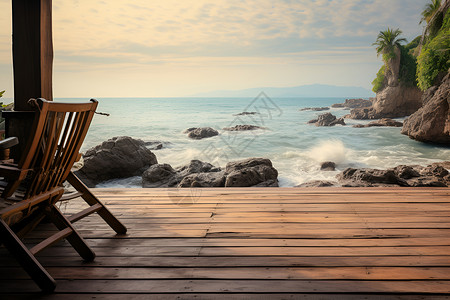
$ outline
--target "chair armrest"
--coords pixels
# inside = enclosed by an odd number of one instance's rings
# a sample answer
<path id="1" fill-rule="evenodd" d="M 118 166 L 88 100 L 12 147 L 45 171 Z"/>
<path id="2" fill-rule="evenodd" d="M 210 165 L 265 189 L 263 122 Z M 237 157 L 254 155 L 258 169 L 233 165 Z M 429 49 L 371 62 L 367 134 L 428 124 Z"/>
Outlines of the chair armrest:
<path id="1" fill-rule="evenodd" d="M 0 150 L 8 149 L 18 144 L 19 142 L 18 138 L 16 137 L 10 137 L 0 141 Z"/>
<path id="2" fill-rule="evenodd" d="M 0 177 L 3 177 L 10 180 L 23 180 L 31 169 L 21 169 L 14 165 L 0 164 Z"/>

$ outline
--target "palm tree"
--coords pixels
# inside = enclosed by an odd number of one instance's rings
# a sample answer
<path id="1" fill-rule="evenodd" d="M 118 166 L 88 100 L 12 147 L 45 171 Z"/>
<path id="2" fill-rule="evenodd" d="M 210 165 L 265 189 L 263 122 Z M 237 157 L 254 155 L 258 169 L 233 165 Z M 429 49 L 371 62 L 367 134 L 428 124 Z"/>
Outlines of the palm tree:
<path id="1" fill-rule="evenodd" d="M 441 5 L 441 0 L 431 0 L 431 3 L 429 3 L 425 6 L 424 10 L 421 15 L 422 15 L 422 18 L 419 24 L 421 24 L 424 20 L 428 24 L 430 21 L 434 16 L 440 7 Z"/>
<path id="2" fill-rule="evenodd" d="M 390 58 L 394 58 L 395 56 L 394 52 L 396 47 L 399 47 L 401 42 L 407 42 L 406 38 L 398 38 L 398 36 L 402 34 L 402 31 L 398 28 L 394 30 L 388 27 L 388 29 L 379 33 L 376 41 L 371 45 L 376 46 L 377 55 L 386 54 L 390 56 Z"/>

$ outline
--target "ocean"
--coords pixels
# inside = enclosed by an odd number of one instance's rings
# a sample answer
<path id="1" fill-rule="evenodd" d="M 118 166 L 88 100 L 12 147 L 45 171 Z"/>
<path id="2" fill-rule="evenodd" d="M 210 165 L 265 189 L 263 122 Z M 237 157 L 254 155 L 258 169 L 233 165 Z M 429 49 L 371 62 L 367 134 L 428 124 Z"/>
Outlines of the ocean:
<path id="1" fill-rule="evenodd" d="M 146 141 L 161 141 L 165 146 L 159 150 L 153 150 L 159 163 L 168 163 L 174 168 L 187 164 L 194 158 L 224 168 L 227 162 L 252 157 L 260 157 L 269 158 L 279 173 L 279 182 L 281 187 L 290 187 L 312 180 L 334 180 L 337 174 L 349 167 L 385 168 L 394 167 L 401 164 L 415 164 L 424 165 L 450 159 L 450 148 L 421 143 L 401 134 L 401 128 L 386 127 L 352 128 L 353 124 L 364 124 L 370 121 L 345 119 L 348 126 L 318 127 L 306 123 L 324 112 L 300 111 L 303 107 L 322 107 L 344 102 L 345 98 L 273 98 L 262 93 L 254 98 L 98 98 L 99 104 L 97 111 L 110 114 L 109 116 L 95 115 L 94 119 L 82 148 L 83 152 L 112 137 L 125 135 Z M 212 127 L 219 131 L 219 136 L 198 140 L 189 139 L 183 131 L 191 127 Z M 104 182 L 97 187 L 140 187 L 140 177 Z M 222 131 L 223 127 L 230 127 L 239 124 L 248 124 L 261 126 L 266 129 L 244 132 L 234 132 Z M 320 164 L 325 161 L 334 161 L 337 166 L 336 171 L 320 171 Z M 328 111 L 340 118 L 350 112 L 342 108 L 332 108 Z M 71 102 L 85 101 L 89 99 L 55 99 L 56 101 Z M 252 115 L 236 115 L 243 112 L 257 112 Z"/>

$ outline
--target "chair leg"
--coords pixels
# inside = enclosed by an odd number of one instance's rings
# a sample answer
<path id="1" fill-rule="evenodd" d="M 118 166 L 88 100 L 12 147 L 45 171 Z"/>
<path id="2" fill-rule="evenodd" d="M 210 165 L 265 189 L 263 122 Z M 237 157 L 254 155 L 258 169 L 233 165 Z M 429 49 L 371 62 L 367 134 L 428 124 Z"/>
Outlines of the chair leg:
<path id="1" fill-rule="evenodd" d="M 47 213 L 50 218 L 59 230 L 62 230 L 68 228 L 72 229 L 72 233 L 66 238 L 73 247 L 85 261 L 93 261 L 95 258 L 95 254 L 91 248 L 87 244 L 77 231 L 67 219 L 56 206 L 53 204 L 48 208 Z"/>
<path id="2" fill-rule="evenodd" d="M 70 172 L 66 180 L 79 192 L 83 193 L 82 198 L 90 205 L 100 204 L 103 207 L 97 212 L 111 228 L 119 234 L 124 234 L 127 232 L 127 228 L 107 209 L 95 195 L 93 195 L 83 182 L 72 172 Z"/>
<path id="3" fill-rule="evenodd" d="M 56 282 L 31 253 L 28 249 L 4 221 L 0 218 L 0 238 L 3 243 L 9 251 L 17 260 L 25 270 L 41 289 L 46 292 L 52 292 L 56 286 Z"/>

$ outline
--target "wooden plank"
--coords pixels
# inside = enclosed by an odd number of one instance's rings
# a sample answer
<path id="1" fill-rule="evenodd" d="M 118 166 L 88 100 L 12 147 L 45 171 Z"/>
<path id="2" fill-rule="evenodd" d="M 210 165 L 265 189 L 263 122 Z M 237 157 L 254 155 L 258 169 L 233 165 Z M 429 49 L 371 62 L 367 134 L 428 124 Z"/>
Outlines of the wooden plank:
<path id="1" fill-rule="evenodd" d="M 170 293 L 243 293 L 276 293 L 282 291 L 286 293 L 313 293 L 317 292 L 326 293 L 389 293 L 393 294 L 402 293 L 412 294 L 417 293 L 435 293 L 439 294 L 450 293 L 450 285 L 448 281 L 431 280 L 423 281 L 371 281 L 341 280 L 335 281 L 327 280 L 208 280 L 189 280 L 63 280 L 59 280 L 55 293 L 70 293 L 76 291 L 80 293 Z M 18 290 L 22 292 L 36 292 L 37 289 L 34 284 L 28 281 L 17 281 L 3 280 L 0 284 L 0 289 L 5 293 Z"/>
<path id="2" fill-rule="evenodd" d="M 403 255 L 389 256 L 311 256 L 304 257 L 300 256 L 213 256 L 194 257 L 164 256 L 129 256 L 125 257 L 121 256 L 97 256 L 93 262 L 85 263 L 80 257 L 74 256 L 58 256 L 55 255 L 39 257 L 39 261 L 46 267 L 113 267 L 216 267 L 219 273 L 221 267 L 297 267 L 301 266 L 314 267 L 336 267 L 355 266 L 368 267 L 372 266 L 387 267 L 415 266 L 418 267 L 450 267 L 450 256 L 407 256 Z M 18 266 L 17 262 L 13 260 L 10 255 L 2 255 L 0 259 L 2 267 Z"/>
<path id="3" fill-rule="evenodd" d="M 155 279 L 219 279 L 242 280 L 252 279 L 265 280 L 269 279 L 286 280 L 434 280 L 438 278 L 441 280 L 450 280 L 450 267 L 331 267 L 254 267 L 250 268 L 246 267 L 221 268 L 219 273 L 216 268 L 158 268 L 128 267 L 118 268 L 96 267 L 73 267 L 69 268 L 49 267 L 47 269 L 56 280 L 72 279 L 71 280 L 85 279 L 88 275 L 90 280 L 107 280 L 120 278 L 121 280 L 134 279 L 138 280 Z M 0 275 L 0 279 L 29 279 L 28 275 L 20 268 L 3 268 L 4 273 Z"/>

